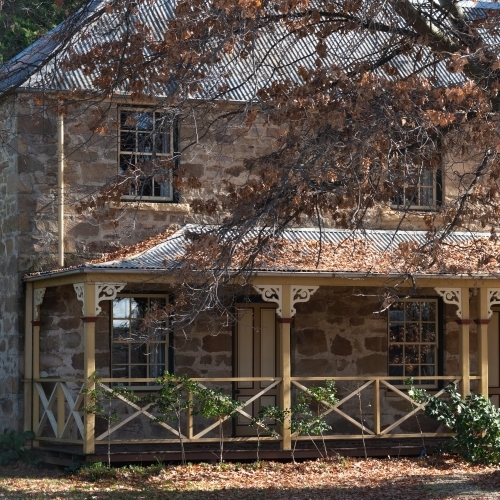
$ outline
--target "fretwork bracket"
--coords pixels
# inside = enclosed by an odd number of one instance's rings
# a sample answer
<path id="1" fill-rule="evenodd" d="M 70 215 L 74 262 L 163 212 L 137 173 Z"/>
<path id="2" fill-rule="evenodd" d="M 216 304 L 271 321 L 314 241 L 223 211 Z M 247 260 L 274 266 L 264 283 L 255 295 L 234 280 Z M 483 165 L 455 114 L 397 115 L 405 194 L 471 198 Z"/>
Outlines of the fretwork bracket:
<path id="1" fill-rule="evenodd" d="M 276 314 L 280 317 L 282 317 L 282 285 L 264 285 L 266 286 L 252 285 L 260 294 L 263 300 L 267 302 L 273 302 L 277 304 Z"/>
<path id="2" fill-rule="evenodd" d="M 313 286 L 291 285 L 291 306 L 290 317 L 294 317 L 296 313 L 295 304 L 301 302 L 308 302 L 313 294 L 318 290 L 319 286 Z"/>
<path id="3" fill-rule="evenodd" d="M 263 300 L 267 302 L 275 302 L 278 306 L 276 312 L 279 317 L 291 318 L 295 316 L 296 312 L 295 304 L 302 302 L 308 302 L 311 296 L 316 292 L 319 287 L 317 286 L 290 285 L 290 310 L 285 312 L 285 316 L 283 316 L 282 296 L 283 292 L 283 285 L 267 285 L 265 286 L 253 285 L 255 289 L 259 292 Z"/>
<path id="4" fill-rule="evenodd" d="M 106 300 L 114 300 L 119 292 L 126 286 L 126 283 L 105 283 L 97 282 L 90 285 L 95 287 L 95 303 L 91 305 L 93 311 L 95 311 L 94 316 L 98 316 L 103 309 L 99 306 L 99 302 Z M 77 295 L 77 299 L 83 302 L 82 311 L 83 316 L 85 316 L 85 283 L 78 283 L 73 285 Z"/>
<path id="5" fill-rule="evenodd" d="M 446 304 L 455 305 L 458 307 L 456 314 L 458 318 L 462 319 L 462 292 L 461 288 L 436 288 L 435 289 L 437 293 L 441 296 Z"/>
<path id="6" fill-rule="evenodd" d="M 495 305 L 500 305 L 500 288 L 488 288 L 487 291 L 488 304 L 487 307 L 487 318 L 491 318 L 493 314 L 491 307 Z"/>
<path id="7" fill-rule="evenodd" d="M 34 290 L 34 321 L 38 321 L 40 314 L 40 307 L 43 301 L 46 290 L 46 288 L 39 288 Z"/>

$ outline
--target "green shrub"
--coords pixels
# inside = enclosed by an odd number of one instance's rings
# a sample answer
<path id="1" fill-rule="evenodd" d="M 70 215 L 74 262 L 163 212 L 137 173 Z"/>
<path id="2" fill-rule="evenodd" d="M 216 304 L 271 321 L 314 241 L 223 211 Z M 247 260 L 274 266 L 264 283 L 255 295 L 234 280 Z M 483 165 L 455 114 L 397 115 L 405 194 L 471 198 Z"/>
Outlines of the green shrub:
<path id="1" fill-rule="evenodd" d="M 116 476 L 116 469 L 108 467 L 107 465 L 101 462 L 96 462 L 86 465 L 82 466 L 79 472 L 79 476 L 83 477 L 90 481 L 99 481 L 97 480 L 112 478 Z"/>
<path id="2" fill-rule="evenodd" d="M 411 386 L 408 393 L 416 403 L 426 402 L 425 414 L 450 428 L 456 434 L 446 446 L 448 450 L 459 454 L 464 460 L 476 464 L 500 464 L 500 411 L 487 399 L 482 395 L 470 394 L 463 400 L 457 390 L 457 384 L 454 383 L 445 388 L 448 398 L 444 399 L 428 394 L 424 389 L 417 389 Z"/>
<path id="3" fill-rule="evenodd" d="M 219 425 L 219 462 L 223 463 L 223 448 L 224 442 L 223 427 L 223 423 L 227 418 L 236 416 L 238 409 L 242 407 L 244 403 L 240 401 L 234 400 L 230 397 L 224 394 L 220 388 L 210 389 L 199 385 L 196 389 L 195 395 L 197 398 L 195 406 L 195 414 L 203 415 L 207 419 L 213 418 Z"/>
<path id="4" fill-rule="evenodd" d="M 154 407 L 160 414 L 155 418 L 155 422 L 168 422 L 175 421 L 181 450 L 182 464 L 186 465 L 186 459 L 183 438 L 181 430 L 181 417 L 183 412 L 193 408 L 193 404 L 188 395 L 196 394 L 201 389 L 199 384 L 190 380 L 187 375 L 176 375 L 166 372 L 163 376 L 156 381 L 160 388 L 156 393 L 149 398 Z"/>
<path id="5" fill-rule="evenodd" d="M 267 434 L 277 439 L 281 438 L 280 435 L 275 429 L 270 427 L 266 422 L 274 420 L 276 424 L 283 426 L 287 417 L 290 412 L 288 409 L 282 410 L 274 406 L 265 406 L 260 409 L 257 416 L 252 419 L 249 425 L 256 429 L 257 437 L 257 463 L 259 463 L 260 459 L 259 455 L 261 443 L 261 438 L 262 434 Z"/>
<path id="6" fill-rule="evenodd" d="M 41 459 L 35 456 L 32 450 L 24 448 L 25 442 L 34 438 L 35 434 L 31 431 L 20 432 L 4 430 L 3 434 L 0 434 L 0 464 L 7 464 L 12 462 L 21 461 L 29 463 L 38 463 Z"/>

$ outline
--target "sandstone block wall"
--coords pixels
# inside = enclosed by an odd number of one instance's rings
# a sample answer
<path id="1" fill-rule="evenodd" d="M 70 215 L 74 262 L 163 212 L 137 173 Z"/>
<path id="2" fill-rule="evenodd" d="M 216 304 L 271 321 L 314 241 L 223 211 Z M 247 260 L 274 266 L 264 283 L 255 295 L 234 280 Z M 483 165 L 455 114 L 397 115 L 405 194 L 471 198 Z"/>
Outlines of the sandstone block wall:
<path id="1" fill-rule="evenodd" d="M 190 331 L 174 331 L 174 365 L 176 374 L 186 374 L 191 377 L 232 377 L 232 368 L 233 335 L 231 327 L 221 327 L 201 316 Z"/>
<path id="2" fill-rule="evenodd" d="M 41 308 L 40 347 L 40 377 L 83 378 L 83 362 L 84 350 L 83 341 L 82 302 L 76 299 L 76 293 L 72 285 L 67 285 L 47 288 Z M 110 343 L 110 301 L 102 301 L 100 305 L 102 309 L 97 321 L 95 338 L 96 346 L 95 355 L 97 372 L 100 377 L 109 377 Z"/>
<path id="3" fill-rule="evenodd" d="M 94 105 L 68 109 L 65 118 L 65 223 L 66 231 L 65 244 L 67 265 L 77 264 L 125 245 L 131 244 L 158 233 L 171 224 L 200 221 L 200 217 L 191 212 L 189 204 L 194 198 L 204 198 L 223 189 L 222 180 L 229 175 L 227 169 L 231 167 L 231 180 L 242 185 L 250 175 L 243 168 L 245 157 L 267 153 L 272 149 L 279 134 L 278 128 L 262 121 L 256 121 L 250 126 L 242 120 L 207 131 L 207 125 L 213 117 L 209 109 L 200 108 L 193 111 L 198 116 L 188 115 L 180 123 L 179 129 L 181 154 L 180 171 L 199 180 L 201 188 L 182 188 L 179 203 L 154 203 L 112 202 L 97 211 L 98 218 L 74 210 L 78 202 L 94 195 L 118 174 L 118 134 L 117 130 L 118 108 L 116 103 L 99 106 Z M 19 139 L 19 175 L 16 180 L 19 200 L 19 266 L 24 271 L 40 271 L 56 267 L 57 241 L 57 114 L 55 104 L 49 102 L 41 103 L 26 99 L 17 104 L 16 134 Z M 367 227 L 389 229 L 400 223 L 401 212 L 381 207 L 371 211 L 368 216 Z M 408 213 L 401 229 L 425 229 L 421 214 Z M 90 131 L 96 113 L 103 113 L 107 118 L 103 127 L 95 131 Z M 455 181 L 449 178 L 446 189 L 450 189 Z M 218 217 L 212 217 L 208 220 L 215 223 Z M 311 221 L 302 221 L 307 226 Z"/>
<path id="4" fill-rule="evenodd" d="M 18 262 L 20 249 L 19 240 L 22 229 L 19 218 L 18 170 L 17 156 L 18 146 L 16 103 L 12 97 L 0 109 L 0 124 L 2 140 L 0 147 L 0 381 L 0 428 L 18 429 L 22 413 L 22 392 L 21 381 L 24 370 L 23 357 L 24 309 L 20 276 L 21 271 Z"/>
<path id="5" fill-rule="evenodd" d="M 95 218 L 86 212 L 81 213 L 75 209 L 79 202 L 97 194 L 100 189 L 114 178 L 118 172 L 118 134 L 117 129 L 118 107 L 115 103 L 68 108 L 65 118 L 65 224 L 66 230 L 65 245 L 67 265 L 77 264 L 125 245 L 131 244 L 158 233 L 171 224 L 200 221 L 200 217 L 191 212 L 189 204 L 196 197 L 204 198 L 223 189 L 222 180 L 229 175 L 227 169 L 231 166 L 231 180 L 243 185 L 249 175 L 243 168 L 245 157 L 268 153 L 274 146 L 280 130 L 276 127 L 258 120 L 250 126 L 242 119 L 226 125 L 218 125 L 212 130 L 206 130 L 213 117 L 209 109 L 201 108 L 195 109 L 180 122 L 179 128 L 181 156 L 180 171 L 199 180 L 201 188 L 182 188 L 179 203 L 153 203 L 113 202 L 99 209 Z M 57 206 L 59 202 L 57 187 L 57 112 L 55 103 L 32 101 L 26 98 L 16 104 L 15 135 L 18 139 L 19 171 L 15 181 L 11 177 L 9 186 L 17 192 L 19 203 L 17 210 L 19 230 L 18 244 L 20 271 L 39 271 L 55 268 L 57 261 Z M 389 229 L 400 223 L 401 213 L 386 207 L 379 207 L 368 214 L 367 227 Z M 421 213 L 407 213 L 401 229 L 425 229 Z M 92 123 L 99 112 L 106 117 L 104 126 L 91 132 Z M 455 192 L 452 188 L 457 181 L 451 173 L 444 191 Z M 218 217 L 212 217 L 209 221 L 216 222 Z M 14 149 L 11 163 L 15 163 Z M 307 226 L 312 222 L 302 221 Z"/>
<path id="6" fill-rule="evenodd" d="M 104 127 L 94 132 L 89 131 L 98 106 L 68 109 L 64 119 L 65 163 L 65 248 L 67 265 L 78 264 L 120 247 L 140 241 L 160 232 L 172 224 L 181 224 L 198 220 L 190 211 L 189 202 L 195 197 L 210 195 L 222 188 L 222 179 L 225 167 L 243 166 L 243 159 L 251 153 L 262 154 L 269 150 L 275 135 L 269 126 L 255 126 L 249 129 L 241 123 L 230 128 L 216 131 L 181 153 L 180 166 L 186 175 L 198 178 L 203 186 L 199 189 L 185 189 L 180 192 L 179 203 L 160 203 L 144 202 L 139 206 L 135 202 L 114 201 L 99 209 L 95 218 L 88 212 L 81 213 L 75 208 L 79 202 L 97 194 L 101 188 L 111 181 L 118 174 L 118 134 L 117 129 L 118 107 L 115 103 L 98 109 L 107 116 Z M 26 100 L 17 106 L 18 118 L 17 133 L 20 139 L 19 154 L 19 218 L 21 225 L 19 239 L 20 247 L 19 252 L 20 268 L 24 271 L 39 271 L 57 268 L 57 207 L 59 203 L 57 185 L 57 112 L 54 104 L 46 103 L 41 104 Z M 200 131 L 201 122 L 187 119 L 180 126 L 180 148 L 184 149 Z M 246 177 L 241 173 L 239 178 L 242 184 Z"/>

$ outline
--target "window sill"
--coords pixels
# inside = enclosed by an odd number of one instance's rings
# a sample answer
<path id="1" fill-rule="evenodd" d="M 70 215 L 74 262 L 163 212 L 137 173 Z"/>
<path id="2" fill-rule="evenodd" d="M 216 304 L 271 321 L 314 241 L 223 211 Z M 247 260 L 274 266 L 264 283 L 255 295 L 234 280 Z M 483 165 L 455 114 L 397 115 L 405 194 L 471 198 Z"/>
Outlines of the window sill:
<path id="1" fill-rule="evenodd" d="M 421 206 L 411 205 L 407 206 L 397 205 L 389 205 L 392 210 L 401 212 L 406 211 L 414 211 L 433 212 L 437 212 L 439 207 L 435 205 L 433 206 Z"/>
<path id="2" fill-rule="evenodd" d="M 130 209 L 142 211 L 162 212 L 186 214 L 190 213 L 190 208 L 189 204 L 175 203 L 168 203 L 139 201 L 123 201 L 119 202 L 110 202 L 109 208 L 122 210 L 126 209 Z"/>

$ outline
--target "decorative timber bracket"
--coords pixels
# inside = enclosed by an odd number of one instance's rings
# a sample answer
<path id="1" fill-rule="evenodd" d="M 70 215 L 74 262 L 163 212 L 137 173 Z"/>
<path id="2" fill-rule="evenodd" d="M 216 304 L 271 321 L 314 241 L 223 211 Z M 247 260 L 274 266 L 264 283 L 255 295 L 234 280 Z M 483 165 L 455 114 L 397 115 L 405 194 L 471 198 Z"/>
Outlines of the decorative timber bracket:
<path id="1" fill-rule="evenodd" d="M 102 301 L 115 299 L 117 295 L 126 285 L 126 283 L 103 283 L 98 282 L 90 284 L 90 285 L 95 287 L 95 303 L 91 305 L 92 308 L 95 312 L 94 316 L 98 316 L 102 310 L 99 304 Z M 75 283 L 74 287 L 78 300 L 82 301 L 83 304 L 82 309 L 83 316 L 85 316 L 85 283 Z"/>
<path id="2" fill-rule="evenodd" d="M 500 305 L 500 288 L 488 288 L 487 291 L 488 304 L 487 307 L 487 318 L 491 318 L 493 314 L 493 312 L 491 308 L 493 305 Z"/>
<path id="3" fill-rule="evenodd" d="M 252 285 L 260 294 L 263 300 L 267 302 L 275 302 L 278 306 L 276 313 L 279 317 L 292 318 L 296 313 L 295 304 L 301 302 L 308 302 L 311 296 L 316 292 L 319 287 L 317 286 L 290 285 L 290 311 L 283 311 L 283 285 Z"/>
<path id="4" fill-rule="evenodd" d="M 268 285 L 264 286 L 254 285 L 253 286 L 260 294 L 263 300 L 267 302 L 275 302 L 278 306 L 276 313 L 278 316 L 282 317 L 282 285 Z"/>
<path id="5" fill-rule="evenodd" d="M 456 312 L 458 318 L 462 319 L 462 288 L 440 288 L 436 287 L 435 289 L 438 294 L 442 297 L 444 302 L 451 305 L 456 305 L 458 308 Z"/>
<path id="6" fill-rule="evenodd" d="M 43 301 L 46 290 L 46 288 L 39 288 L 34 290 L 34 309 L 33 313 L 34 317 L 34 321 L 38 321 L 40 316 L 40 307 Z"/>

